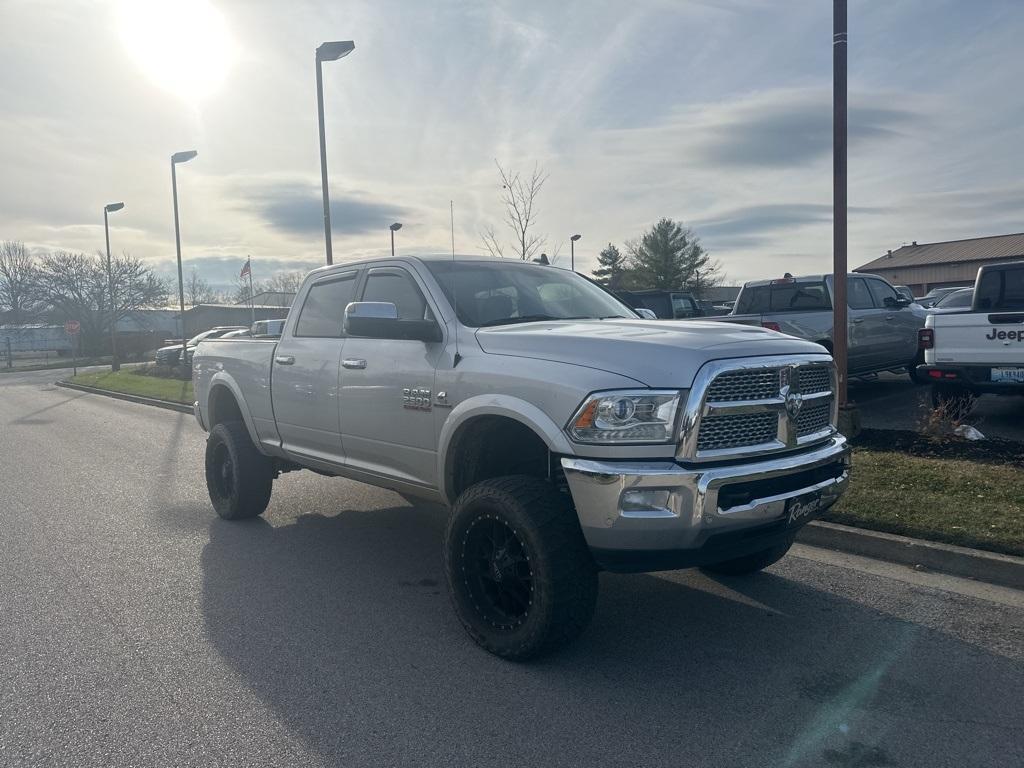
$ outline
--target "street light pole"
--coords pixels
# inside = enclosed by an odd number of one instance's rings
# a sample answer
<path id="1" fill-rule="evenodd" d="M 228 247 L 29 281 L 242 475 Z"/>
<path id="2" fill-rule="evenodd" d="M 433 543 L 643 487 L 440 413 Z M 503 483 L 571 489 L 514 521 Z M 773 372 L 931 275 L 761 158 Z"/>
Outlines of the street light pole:
<path id="1" fill-rule="evenodd" d="M 575 242 L 581 238 L 581 234 L 575 234 L 570 237 L 571 253 L 571 271 L 575 271 L 574 260 L 574 248 Z"/>
<path id="2" fill-rule="evenodd" d="M 393 258 L 395 255 L 395 232 L 402 228 L 402 223 L 395 222 L 389 226 L 390 233 L 391 237 L 391 254 Z"/>
<path id="3" fill-rule="evenodd" d="M 841 409 L 847 406 L 848 346 L 847 277 L 847 0 L 833 0 L 834 31 L 833 42 L 833 214 L 834 218 L 833 233 L 833 292 L 834 296 L 833 339 L 833 355 L 838 374 L 837 400 Z"/>
<path id="4" fill-rule="evenodd" d="M 185 325 L 185 306 L 180 237 L 177 188 L 176 181 L 176 164 L 187 162 L 197 156 L 197 152 L 193 150 L 175 153 L 171 157 L 171 166 L 172 188 L 177 266 L 182 338 L 182 349 L 179 364 L 184 365 L 187 359 L 186 355 L 187 335 Z"/>
<path id="5" fill-rule="evenodd" d="M 323 42 L 316 50 L 316 81 L 318 116 L 319 141 L 325 240 L 326 260 L 327 265 L 333 264 L 333 256 L 328 182 L 324 113 L 322 74 L 322 62 L 336 60 L 348 55 L 354 48 L 354 42 L 350 41 Z"/>
<path id="6" fill-rule="evenodd" d="M 117 315 L 114 300 L 114 289 L 112 273 L 112 265 L 110 245 L 108 214 L 124 208 L 123 202 L 104 205 L 104 223 L 106 247 L 108 282 L 108 297 L 110 309 L 110 322 L 111 352 L 112 356 L 111 367 L 112 372 L 119 371 L 120 367 L 117 354 L 116 339 L 116 331 Z"/>

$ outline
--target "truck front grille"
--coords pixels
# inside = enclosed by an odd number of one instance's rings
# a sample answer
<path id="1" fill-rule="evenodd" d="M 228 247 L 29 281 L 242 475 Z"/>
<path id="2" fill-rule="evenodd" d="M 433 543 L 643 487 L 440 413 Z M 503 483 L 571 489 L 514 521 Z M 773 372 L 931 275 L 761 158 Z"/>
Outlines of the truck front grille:
<path id="1" fill-rule="evenodd" d="M 701 372 L 690 393 L 679 453 L 680 458 L 699 460 L 757 455 L 796 448 L 824 439 L 833 433 L 836 416 L 834 367 L 830 359 L 823 355 L 814 357 L 764 358 L 709 363 Z"/>

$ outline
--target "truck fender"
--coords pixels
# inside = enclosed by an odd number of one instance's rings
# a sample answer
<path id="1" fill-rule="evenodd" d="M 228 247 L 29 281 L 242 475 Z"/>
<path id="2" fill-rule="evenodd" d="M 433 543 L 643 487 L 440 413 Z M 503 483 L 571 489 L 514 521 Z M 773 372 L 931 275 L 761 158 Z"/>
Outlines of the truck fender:
<path id="1" fill-rule="evenodd" d="M 232 394 L 242 414 L 246 428 L 254 445 L 262 451 L 261 444 L 247 403 L 242 394 L 241 389 L 231 375 L 222 370 L 215 373 L 210 379 L 207 389 L 207 401 L 204 409 L 207 423 L 212 430 L 213 416 L 211 412 L 211 405 L 212 395 L 216 387 L 221 386 L 226 387 Z"/>
<path id="2" fill-rule="evenodd" d="M 543 411 L 529 402 L 507 395 L 488 394 L 472 397 L 458 404 L 452 411 L 442 426 L 438 443 L 438 464 L 437 475 L 442 496 L 449 505 L 456 501 L 450 497 L 446 468 L 449 449 L 461 426 L 473 419 L 482 416 L 503 416 L 517 421 L 528 427 L 543 440 L 551 452 L 561 454 L 573 454 L 572 447 L 562 429 Z"/>

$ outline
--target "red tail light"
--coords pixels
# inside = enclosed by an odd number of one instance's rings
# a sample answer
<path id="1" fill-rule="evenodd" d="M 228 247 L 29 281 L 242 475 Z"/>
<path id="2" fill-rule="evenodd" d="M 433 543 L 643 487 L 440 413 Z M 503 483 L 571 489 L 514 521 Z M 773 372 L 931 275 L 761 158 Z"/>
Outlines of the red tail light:
<path id="1" fill-rule="evenodd" d="M 919 350 L 934 349 L 934 329 L 925 328 L 918 331 L 918 346 Z"/>
<path id="2" fill-rule="evenodd" d="M 777 322 L 771 321 L 762 321 L 762 327 L 777 332 L 781 332 L 780 326 Z"/>

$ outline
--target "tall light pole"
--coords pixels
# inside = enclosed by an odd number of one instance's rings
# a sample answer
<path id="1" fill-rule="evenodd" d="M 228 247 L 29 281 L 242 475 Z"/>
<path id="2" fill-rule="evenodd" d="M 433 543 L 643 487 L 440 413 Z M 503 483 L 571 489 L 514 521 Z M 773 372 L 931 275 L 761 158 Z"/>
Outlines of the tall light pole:
<path id="1" fill-rule="evenodd" d="M 182 338 L 182 350 L 179 364 L 184 365 L 186 361 L 186 353 L 187 335 L 185 325 L 185 307 L 179 223 L 178 203 L 176 179 L 176 165 L 189 161 L 197 156 L 197 151 L 191 150 L 174 153 L 171 157 L 171 169 L 176 251 Z"/>
<path id="2" fill-rule="evenodd" d="M 391 254 L 393 258 L 395 255 L 395 232 L 402 228 L 402 223 L 395 222 L 389 226 L 389 228 L 391 235 Z"/>
<path id="3" fill-rule="evenodd" d="M 838 388 L 837 397 L 840 408 L 847 407 L 848 343 L 847 306 L 847 27 L 847 0 L 833 0 L 833 79 L 833 252 L 834 256 L 833 275 L 834 310 L 833 325 L 833 354 L 838 374 Z"/>
<path id="4" fill-rule="evenodd" d="M 332 61 L 345 57 L 354 50 L 354 41 L 337 41 L 322 43 L 316 50 L 316 79 L 320 156 L 326 256 L 326 264 L 331 265 L 333 261 L 328 182 L 322 78 L 322 61 Z"/>
<path id="5" fill-rule="evenodd" d="M 111 367 L 112 372 L 118 371 L 120 367 L 117 354 L 116 339 L 116 331 L 117 315 L 114 303 L 114 293 L 109 232 L 108 214 L 120 210 L 124 207 L 124 202 L 118 202 L 104 205 L 104 222 L 106 246 L 109 300 L 110 304 L 110 327 L 112 360 Z"/>
<path id="6" fill-rule="evenodd" d="M 575 242 L 581 238 L 581 234 L 575 234 L 570 237 L 571 251 L 571 270 L 575 272 L 574 261 L 574 248 Z"/>

